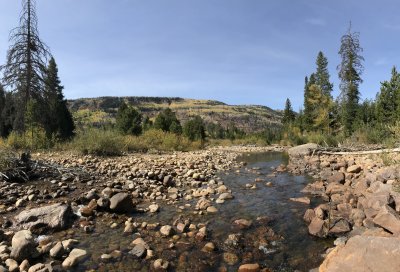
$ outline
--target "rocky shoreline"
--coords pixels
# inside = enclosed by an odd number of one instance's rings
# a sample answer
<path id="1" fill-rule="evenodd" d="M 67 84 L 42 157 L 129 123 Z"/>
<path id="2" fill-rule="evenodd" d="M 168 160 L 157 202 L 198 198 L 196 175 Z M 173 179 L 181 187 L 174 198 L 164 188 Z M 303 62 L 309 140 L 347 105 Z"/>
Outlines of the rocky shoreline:
<path id="1" fill-rule="evenodd" d="M 96 271 L 79 265 L 89 258 L 95 259 L 98 271 L 110 271 L 106 264 L 121 261 L 121 266 L 113 271 L 130 271 L 131 267 L 123 267 L 122 260 L 129 258 L 137 258 L 138 270 L 144 266 L 149 271 L 163 271 L 167 270 L 186 271 L 206 271 L 209 264 L 216 261 L 212 254 L 218 246 L 226 248 L 223 258 L 228 265 L 235 264 L 239 266 L 238 271 L 269 271 L 256 263 L 252 263 L 253 258 L 251 253 L 239 260 L 240 247 L 243 239 L 266 239 L 265 244 L 281 238 L 265 225 L 265 218 L 260 218 L 255 222 L 240 218 L 231 223 L 237 227 L 238 233 L 228 234 L 223 246 L 212 241 L 212 234 L 207 227 L 210 215 L 218 214 L 218 206 L 235 197 L 232 191 L 217 177 L 218 173 L 243 167 L 243 163 L 237 163 L 236 158 L 244 153 L 253 152 L 284 151 L 281 146 L 263 148 L 255 147 L 215 148 L 208 150 L 195 152 L 166 154 L 135 154 L 111 158 L 99 158 L 91 156 L 78 156 L 59 153 L 37 154 L 33 159 L 40 159 L 54 171 L 34 181 L 23 183 L 12 183 L 0 180 L 0 221 L 1 225 L 0 238 L 0 271 Z M 95 236 L 122 228 L 121 236 L 126 237 L 126 248 L 112 246 L 104 252 L 90 252 L 80 247 L 80 241 L 74 238 L 78 233 Z M 196 247 L 207 261 L 197 262 L 193 268 L 190 255 L 171 256 L 166 253 L 174 254 L 174 249 Z M 161 211 L 171 209 L 178 215 L 172 222 L 148 222 Z M 251 227 L 256 230 L 251 234 L 240 234 L 240 231 Z M 257 245 L 257 253 L 263 242 L 259 241 Z"/>
<path id="2" fill-rule="evenodd" d="M 317 145 L 310 144 L 296 147 L 289 150 L 290 160 L 287 170 L 294 174 L 302 174 L 307 173 L 314 177 L 316 181 L 305 188 L 303 192 L 312 194 L 323 199 L 325 203 L 306 211 L 303 219 L 308 223 L 309 234 L 319 237 L 336 237 L 335 243 L 336 247 L 328 249 L 324 262 L 316 271 L 324 272 L 355 271 L 399 271 L 400 261 L 399 237 L 400 233 L 400 197 L 399 182 L 400 176 L 399 155 L 395 154 L 361 155 L 331 154 L 327 155 L 320 151 Z"/>

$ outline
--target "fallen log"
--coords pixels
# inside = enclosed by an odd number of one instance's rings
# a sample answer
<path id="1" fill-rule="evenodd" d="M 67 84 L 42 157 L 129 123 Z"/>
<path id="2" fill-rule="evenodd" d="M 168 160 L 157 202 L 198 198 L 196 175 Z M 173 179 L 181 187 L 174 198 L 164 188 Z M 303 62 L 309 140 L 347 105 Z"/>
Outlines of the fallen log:
<path id="1" fill-rule="evenodd" d="M 376 150 L 360 151 L 342 152 L 337 152 L 321 151 L 317 152 L 320 154 L 327 155 L 363 155 L 376 154 L 391 153 L 395 153 L 400 152 L 400 148 L 396 148 L 392 149 L 384 149 Z"/>

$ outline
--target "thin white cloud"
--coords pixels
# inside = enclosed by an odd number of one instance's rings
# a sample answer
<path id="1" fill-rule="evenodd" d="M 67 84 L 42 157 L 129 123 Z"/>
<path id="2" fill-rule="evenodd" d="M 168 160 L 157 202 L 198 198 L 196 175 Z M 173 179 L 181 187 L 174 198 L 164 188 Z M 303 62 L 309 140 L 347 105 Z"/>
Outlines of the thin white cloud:
<path id="1" fill-rule="evenodd" d="M 375 67 L 376 66 L 383 66 L 388 64 L 389 63 L 387 59 L 388 58 L 380 58 L 378 59 L 374 62 Z"/>
<path id="2" fill-rule="evenodd" d="M 383 23 L 383 27 L 387 29 L 392 30 L 400 31 L 400 23 Z"/>
<path id="3" fill-rule="evenodd" d="M 315 26 L 326 26 L 326 21 L 324 19 L 320 18 L 308 18 L 304 21 L 307 23 Z"/>

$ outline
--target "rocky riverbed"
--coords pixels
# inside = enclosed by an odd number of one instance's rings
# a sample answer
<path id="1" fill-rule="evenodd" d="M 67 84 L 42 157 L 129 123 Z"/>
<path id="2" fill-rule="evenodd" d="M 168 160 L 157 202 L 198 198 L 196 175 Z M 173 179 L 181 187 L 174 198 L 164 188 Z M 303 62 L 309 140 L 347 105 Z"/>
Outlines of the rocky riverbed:
<path id="1" fill-rule="evenodd" d="M 399 180 L 400 176 L 399 155 L 395 153 L 371 154 L 326 154 L 320 151 L 316 145 L 309 144 L 289 150 L 290 158 L 289 171 L 295 174 L 302 174 L 307 173 L 313 176 L 316 181 L 306 186 L 302 192 L 311 193 L 325 202 L 305 212 L 304 219 L 307 223 L 310 234 L 319 237 L 335 237 L 335 247 L 327 250 L 327 255 L 323 263 L 319 268 L 320 272 L 328 271 L 332 272 L 347 271 L 399 271 L 400 267 L 400 215 L 400 193 Z"/>
<path id="2" fill-rule="evenodd" d="M 268 271 L 266 264 L 261 262 L 265 255 L 272 253 L 283 238 L 268 225 L 271 219 L 263 215 L 253 219 L 235 216 L 229 218 L 230 234 L 221 230 L 219 235 L 213 233 L 213 224 L 225 202 L 234 201 L 235 193 L 219 178 L 221 173 L 246 171 L 260 177 L 243 183 L 242 190 L 257 190 L 258 186 L 272 186 L 273 182 L 264 180 L 259 170 L 246 168 L 246 163 L 236 160 L 242 153 L 282 151 L 280 147 L 259 148 L 253 147 L 238 147 L 227 150 L 220 148 L 197 152 L 165 154 L 135 154 L 112 158 L 83 157 L 65 154 L 36 154 L 33 159 L 39 159 L 55 171 L 36 180 L 23 183 L 2 182 L 0 187 L 1 239 L 0 249 L 1 271 L 130 271 L 134 270 L 143 271 L 209 271 L 213 270 Z M 271 170 L 271 178 L 284 171 L 284 166 Z"/>
<path id="3" fill-rule="evenodd" d="M 289 150 L 290 162 L 286 168 L 282 147 L 259 148 L 255 147 L 216 148 L 196 152 L 161 154 L 132 154 L 119 157 L 106 158 L 59 153 L 37 154 L 32 158 L 42 161 L 37 166 L 42 174 L 32 181 L 20 183 L 0 182 L 0 271 L 258 271 L 307 271 L 313 268 L 318 271 L 397 271 L 399 256 L 398 244 L 400 195 L 397 191 L 399 173 L 396 163 L 397 157 L 341 155 L 324 155 L 313 144 Z"/>

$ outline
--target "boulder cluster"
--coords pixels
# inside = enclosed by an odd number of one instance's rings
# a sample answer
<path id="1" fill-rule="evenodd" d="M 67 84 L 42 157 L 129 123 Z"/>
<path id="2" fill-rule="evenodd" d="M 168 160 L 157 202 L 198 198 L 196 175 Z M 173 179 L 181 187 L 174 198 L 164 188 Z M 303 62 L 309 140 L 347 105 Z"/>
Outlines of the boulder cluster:
<path id="1" fill-rule="evenodd" d="M 313 176 L 316 181 L 306 186 L 303 192 L 322 198 L 326 202 L 308 210 L 304 213 L 304 219 L 308 225 L 308 230 L 311 235 L 322 237 L 337 237 L 335 244 L 338 248 L 328 250 L 330 253 L 319 271 L 396 271 L 399 266 L 392 261 L 384 261 L 390 259 L 389 254 L 394 259 L 400 259 L 400 250 L 390 250 L 397 241 L 400 234 L 400 193 L 399 189 L 400 171 L 400 166 L 394 163 L 390 166 L 382 160 L 382 155 L 346 155 L 326 154 L 319 152 L 316 145 L 299 146 L 290 152 L 290 163 L 287 169 L 294 174 L 307 173 Z M 396 157 L 395 153 L 383 155 Z"/>

